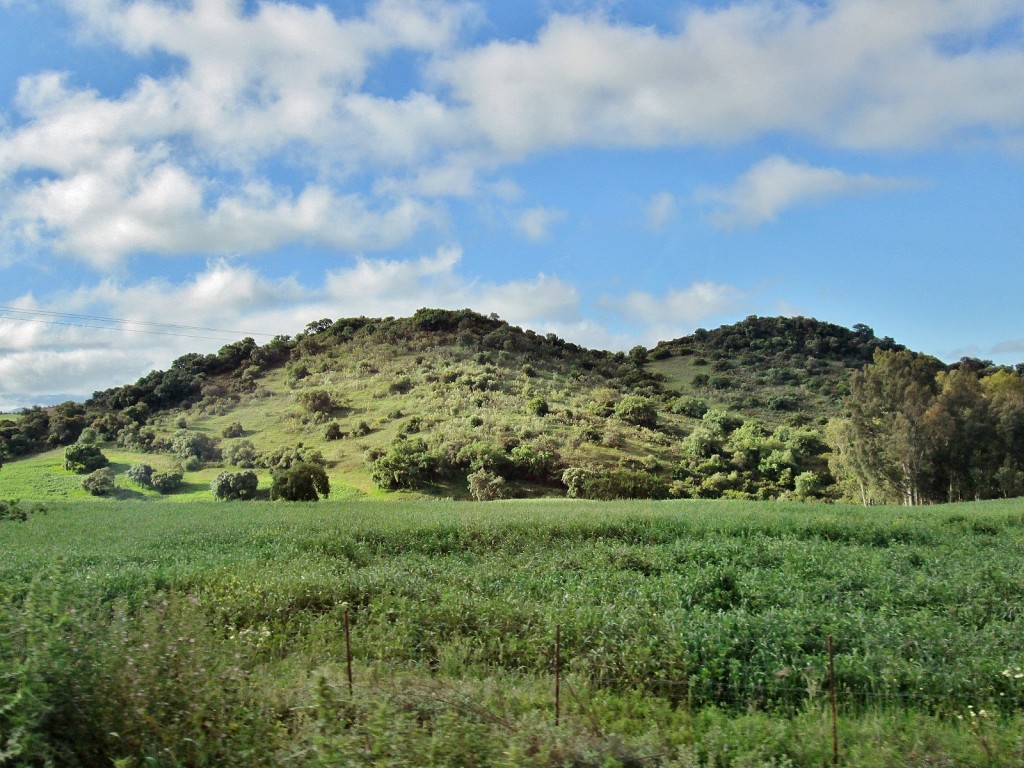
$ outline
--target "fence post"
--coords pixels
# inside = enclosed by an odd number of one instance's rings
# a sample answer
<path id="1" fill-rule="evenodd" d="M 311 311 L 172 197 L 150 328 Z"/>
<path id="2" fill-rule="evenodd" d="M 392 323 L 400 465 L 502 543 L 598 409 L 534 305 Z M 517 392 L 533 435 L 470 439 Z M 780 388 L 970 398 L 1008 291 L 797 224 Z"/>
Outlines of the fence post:
<path id="1" fill-rule="evenodd" d="M 833 749 L 832 760 L 832 765 L 836 766 L 839 762 L 839 748 L 837 718 L 836 693 L 834 666 L 833 635 L 828 635 L 827 640 L 830 700 L 832 729 L 832 745 Z"/>
<path id="2" fill-rule="evenodd" d="M 560 649 L 561 644 L 560 625 L 556 625 L 555 652 L 554 670 L 555 676 L 555 723 L 556 727 L 560 725 L 560 670 L 561 666 Z"/>
<path id="3" fill-rule="evenodd" d="M 344 627 L 346 650 L 347 679 L 350 698 L 353 694 L 353 681 L 352 658 L 350 624 L 349 609 L 346 608 L 344 614 Z"/>

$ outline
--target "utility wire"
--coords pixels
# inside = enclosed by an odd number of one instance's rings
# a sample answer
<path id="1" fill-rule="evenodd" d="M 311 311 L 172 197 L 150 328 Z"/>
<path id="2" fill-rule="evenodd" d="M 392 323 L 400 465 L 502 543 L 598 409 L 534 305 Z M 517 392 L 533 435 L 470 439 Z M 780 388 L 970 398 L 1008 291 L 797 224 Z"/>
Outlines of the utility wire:
<path id="1" fill-rule="evenodd" d="M 8 319 L 17 323 L 40 323 L 50 326 L 69 326 L 73 328 L 87 328 L 97 331 L 122 331 L 135 334 L 150 334 L 156 336 L 172 336 L 182 339 L 204 339 L 208 341 L 237 341 L 237 339 L 229 339 L 213 336 L 197 336 L 193 334 L 181 334 L 168 331 L 152 331 L 142 328 L 116 328 L 112 326 L 88 326 L 83 323 L 64 323 L 60 321 L 45 321 L 36 317 L 12 317 L 0 313 L 0 319 Z"/>
<path id="2" fill-rule="evenodd" d="M 1 312 L 41 316 L 42 317 L 22 317 L 7 315 L 0 315 L 4 319 L 27 322 L 31 322 L 98 329 L 114 330 L 220 341 L 234 341 L 230 339 L 189 334 L 181 331 L 203 331 L 241 336 L 260 336 L 271 338 L 272 334 L 247 332 L 219 328 L 185 325 L 78 314 L 0 306 Z M 143 326 L 145 328 L 114 327 L 94 323 L 116 323 Z M 71 322 L 71 320 L 81 320 L 86 322 Z M 41 319 L 43 318 L 66 318 L 64 319 Z"/>

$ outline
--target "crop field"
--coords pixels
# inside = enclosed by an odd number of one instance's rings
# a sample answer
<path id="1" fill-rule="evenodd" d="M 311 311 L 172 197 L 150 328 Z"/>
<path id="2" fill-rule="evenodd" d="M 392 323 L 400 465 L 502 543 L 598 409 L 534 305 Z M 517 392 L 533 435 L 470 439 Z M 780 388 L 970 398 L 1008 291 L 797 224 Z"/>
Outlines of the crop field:
<path id="1" fill-rule="evenodd" d="M 0 523 L 0 765 L 171 765 L 820 766 L 833 761 L 827 638 L 832 638 L 841 765 L 1017 766 L 1024 762 L 1024 507 L 1020 500 L 908 509 L 751 502 L 451 502 L 187 503 L 144 501 L 54 503 Z"/>

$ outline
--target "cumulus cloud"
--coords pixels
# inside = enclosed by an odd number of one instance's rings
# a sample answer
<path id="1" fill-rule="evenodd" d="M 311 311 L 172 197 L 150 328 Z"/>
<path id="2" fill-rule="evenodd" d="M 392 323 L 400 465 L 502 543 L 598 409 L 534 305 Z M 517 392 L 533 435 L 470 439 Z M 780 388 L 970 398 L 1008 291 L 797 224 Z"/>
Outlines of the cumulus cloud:
<path id="1" fill-rule="evenodd" d="M 538 242 L 547 238 L 553 225 L 567 218 L 567 214 L 561 210 L 542 207 L 535 207 L 522 212 L 517 218 L 515 223 L 517 231 L 531 241 Z"/>
<path id="2" fill-rule="evenodd" d="M 476 12 L 468 4 L 435 0 L 376 0 L 357 15 L 341 16 L 324 4 L 260 3 L 250 10 L 239 0 L 176 4 L 145 0 L 66 0 L 84 35 L 142 58 L 158 52 L 179 62 L 167 72 L 141 76 L 121 94 L 107 94 L 74 85 L 65 72 L 38 72 L 21 79 L 16 100 L 17 121 L 0 131 L 0 220 L 5 230 L 36 249 L 54 248 L 107 269 L 134 253 L 248 253 L 299 240 L 358 252 L 389 248 L 439 219 L 433 199 L 470 196 L 485 188 L 480 176 L 537 151 L 560 146 L 638 147 L 716 145 L 785 132 L 844 147 L 917 147 L 932 142 L 982 136 L 1011 149 L 1024 137 L 1024 55 L 1019 36 L 991 34 L 1023 21 L 1019 0 L 845 0 L 821 4 L 762 0 L 686 10 L 673 32 L 615 22 L 599 13 L 554 14 L 533 40 L 503 40 L 467 45 L 459 34 Z M 373 65 L 399 51 L 416 51 L 423 63 L 401 94 L 381 96 L 366 85 Z M 543 238 L 559 212 L 537 207 L 523 213 L 517 227 L 530 239 Z M 653 226 L 669 213 L 664 196 L 651 211 Z"/>
<path id="3" fill-rule="evenodd" d="M 181 59 L 183 66 L 160 78 L 141 76 L 132 88 L 114 97 L 70 86 L 67 73 L 43 72 L 22 78 L 15 101 L 21 123 L 0 132 L 0 184 L 5 188 L 0 213 L 5 228 L 31 247 L 61 250 L 100 267 L 112 267 L 132 253 L 227 253 L 259 251 L 298 241 L 352 250 L 377 250 L 399 244 L 437 216 L 423 197 L 471 186 L 473 169 L 454 173 L 430 172 L 462 134 L 452 113 L 434 97 L 415 90 L 391 99 L 362 91 L 363 79 L 375 58 L 399 50 L 436 51 L 450 45 L 466 12 L 461 5 L 385 0 L 370 4 L 362 17 L 337 18 L 324 6 L 309 8 L 291 3 L 267 3 L 246 14 L 241 3 L 222 0 L 182 8 L 160 3 L 95 0 L 69 5 L 82 18 L 87 32 L 139 56 L 158 51 Z M 346 180 L 372 166 L 382 180 L 391 172 L 424 176 L 419 187 L 367 193 Z"/>
<path id="4" fill-rule="evenodd" d="M 737 312 L 748 298 L 744 292 L 733 286 L 711 282 L 697 282 L 684 289 L 673 289 L 659 296 L 644 292 L 632 292 L 621 298 L 604 296 L 599 303 L 605 309 L 615 313 L 639 329 L 638 334 L 644 343 L 653 343 L 660 340 L 668 340 L 690 332 L 700 324 L 725 313 Z"/>
<path id="5" fill-rule="evenodd" d="M 701 200 L 719 205 L 720 209 L 710 215 L 711 222 L 720 227 L 755 226 L 776 220 L 782 211 L 797 205 L 821 201 L 833 197 L 869 192 L 906 188 L 914 183 L 907 180 L 880 177 L 867 174 L 852 175 L 833 168 L 821 168 L 793 161 L 781 156 L 772 156 L 758 163 L 738 179 L 730 189 L 704 189 L 698 196 Z"/>
<path id="6" fill-rule="evenodd" d="M 157 279 L 132 283 L 110 278 L 77 290 L 44 297 L 24 296 L 10 305 L 23 311 L 4 311 L 0 324 L 0 405 L 43 399 L 54 393 L 86 397 L 94 390 L 130 382 L 152 369 L 165 369 L 173 359 L 188 352 L 209 352 L 249 334 L 262 344 L 278 333 L 295 334 L 313 319 L 358 316 L 407 316 L 421 307 L 471 308 L 484 313 L 496 312 L 510 322 L 544 332 L 587 328 L 581 317 L 579 293 L 573 285 L 553 276 L 538 273 L 534 278 L 497 283 L 460 274 L 461 249 L 449 246 L 418 260 L 358 258 L 351 267 L 326 272 L 320 285 L 305 285 L 293 278 L 268 278 L 251 268 L 224 261 L 212 262 L 204 271 L 180 282 Z M 188 318 L 168 327 L 168 319 L 181 317 L 181 307 L 188 307 Z M 99 317 L 120 319 L 102 322 Z"/>
<path id="7" fill-rule="evenodd" d="M 914 146 L 978 129 L 1019 135 L 1024 129 L 1024 54 L 1017 39 L 995 46 L 985 45 L 988 32 L 1003 22 L 1020 22 L 1022 11 L 1015 0 L 916 0 L 894 4 L 881 0 L 850 0 L 826 3 L 748 2 L 688 11 L 675 33 L 614 23 L 603 16 L 560 15 L 553 17 L 534 42 L 494 41 L 438 63 L 434 75 L 451 86 L 481 131 L 498 147 L 516 157 L 547 147 L 576 145 L 631 146 L 736 142 L 774 131 L 793 131 L 845 146 L 868 147 Z M 951 37 L 961 43 L 954 50 L 943 43 Z"/>

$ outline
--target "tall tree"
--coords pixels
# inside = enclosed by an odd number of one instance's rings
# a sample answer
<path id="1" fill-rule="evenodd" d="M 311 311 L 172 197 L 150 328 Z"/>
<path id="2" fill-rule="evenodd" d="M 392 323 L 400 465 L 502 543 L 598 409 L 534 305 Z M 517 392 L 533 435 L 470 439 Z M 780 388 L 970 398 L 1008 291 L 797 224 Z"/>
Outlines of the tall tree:
<path id="1" fill-rule="evenodd" d="M 834 446 L 840 464 L 839 473 L 853 478 L 865 501 L 901 502 L 910 505 L 922 503 L 927 497 L 933 469 L 929 443 L 924 425 L 924 416 L 934 401 L 937 389 L 936 376 L 943 366 L 937 359 L 904 350 L 879 350 L 875 351 L 873 363 L 851 376 L 850 395 L 846 399 L 846 424 L 832 428 L 832 437 L 843 442 Z"/>

